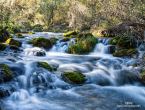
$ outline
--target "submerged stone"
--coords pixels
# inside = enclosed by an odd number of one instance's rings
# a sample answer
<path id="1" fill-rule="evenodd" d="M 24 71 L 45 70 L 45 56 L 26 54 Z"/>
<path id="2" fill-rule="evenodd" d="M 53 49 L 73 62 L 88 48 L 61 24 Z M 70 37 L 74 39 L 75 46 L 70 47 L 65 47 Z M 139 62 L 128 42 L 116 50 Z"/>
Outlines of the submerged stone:
<path id="1" fill-rule="evenodd" d="M 49 70 L 50 71 L 52 71 L 53 70 L 51 66 L 46 62 L 39 62 L 38 64 L 42 67 Z"/>

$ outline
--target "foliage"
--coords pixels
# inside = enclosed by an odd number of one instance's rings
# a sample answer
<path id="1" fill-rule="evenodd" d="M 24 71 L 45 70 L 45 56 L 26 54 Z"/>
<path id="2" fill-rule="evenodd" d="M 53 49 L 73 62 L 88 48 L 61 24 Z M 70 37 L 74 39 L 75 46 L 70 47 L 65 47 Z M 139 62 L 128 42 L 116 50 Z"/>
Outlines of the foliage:
<path id="1" fill-rule="evenodd" d="M 76 38 L 76 42 L 78 43 L 74 44 L 76 43 L 70 44 L 70 45 L 67 52 L 73 54 L 87 54 L 87 53 L 92 51 L 94 48 L 96 44 L 97 42 L 98 44 L 98 39 L 94 37 L 91 33 L 82 33 L 78 35 L 78 38 Z"/>
<path id="2" fill-rule="evenodd" d="M 85 76 L 82 74 L 81 74 L 74 72 L 66 72 L 65 75 L 69 80 L 77 84 L 81 84 L 85 82 Z"/>

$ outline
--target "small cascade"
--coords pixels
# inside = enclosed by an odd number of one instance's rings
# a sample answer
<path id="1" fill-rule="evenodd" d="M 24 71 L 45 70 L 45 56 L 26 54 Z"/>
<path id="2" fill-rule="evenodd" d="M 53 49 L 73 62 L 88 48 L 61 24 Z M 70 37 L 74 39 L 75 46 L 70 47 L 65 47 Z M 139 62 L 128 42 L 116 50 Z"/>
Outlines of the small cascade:
<path id="1" fill-rule="evenodd" d="M 66 52 L 68 48 L 70 43 L 75 43 L 75 39 L 73 38 L 69 40 L 70 41 L 65 42 L 61 39 L 59 39 L 55 45 L 54 45 L 50 51 L 56 52 L 65 53 Z"/>

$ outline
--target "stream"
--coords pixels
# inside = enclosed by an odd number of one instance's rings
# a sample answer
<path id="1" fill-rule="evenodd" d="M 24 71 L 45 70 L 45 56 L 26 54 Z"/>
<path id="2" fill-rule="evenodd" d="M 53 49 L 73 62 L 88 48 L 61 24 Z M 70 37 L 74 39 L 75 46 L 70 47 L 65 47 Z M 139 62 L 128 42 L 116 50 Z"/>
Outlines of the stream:
<path id="1" fill-rule="evenodd" d="M 93 51 L 87 55 L 75 55 L 66 53 L 68 48 L 69 44 L 75 42 L 74 38 L 69 41 L 65 42 L 62 41 L 62 33 L 41 32 L 37 32 L 31 35 L 23 34 L 26 38 L 17 39 L 14 35 L 13 38 L 22 42 L 23 42 L 22 47 L 20 47 L 20 51 L 15 51 L 8 48 L 0 56 L 0 63 L 4 63 L 11 67 L 14 74 L 14 78 L 9 82 L 0 84 L 0 88 L 4 88 L 7 89 L 10 95 L 4 98 L 0 98 L 0 106 L 2 110 L 145 110 L 145 87 L 140 80 L 140 66 L 134 67 L 135 62 L 142 63 L 142 60 L 131 58 L 122 58 L 114 57 L 110 54 L 109 49 L 110 45 L 108 45 L 109 39 L 99 38 L 99 42 L 95 47 Z M 86 82 L 81 86 L 75 86 L 70 84 L 66 82 L 62 79 L 61 74 L 67 71 L 77 71 L 84 74 L 86 77 Z M 26 44 L 30 39 L 40 37 L 41 36 L 48 38 L 51 37 L 60 37 L 56 44 L 48 51 L 43 48 L 35 47 L 31 44 Z M 53 67 L 57 67 L 57 71 L 53 71 L 51 72 L 43 68 L 38 67 L 37 62 L 41 61 L 45 61 Z M 45 56 L 36 56 L 37 51 L 45 52 Z"/>

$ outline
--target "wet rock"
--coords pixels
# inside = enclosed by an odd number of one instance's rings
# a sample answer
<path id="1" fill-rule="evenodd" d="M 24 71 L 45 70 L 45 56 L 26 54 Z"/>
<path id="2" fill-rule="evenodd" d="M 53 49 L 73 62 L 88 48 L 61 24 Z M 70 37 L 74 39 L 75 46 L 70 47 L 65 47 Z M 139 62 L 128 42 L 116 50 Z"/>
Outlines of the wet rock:
<path id="1" fill-rule="evenodd" d="M 16 50 L 20 50 L 19 49 L 17 46 L 13 45 L 12 46 L 11 44 L 10 49 Z"/>
<path id="2" fill-rule="evenodd" d="M 1 99 L 3 97 L 9 96 L 10 95 L 7 89 L 5 89 L 1 87 L 0 88 L 0 95 Z"/>
<path id="3" fill-rule="evenodd" d="M 45 56 L 47 54 L 42 50 L 34 52 L 34 56 Z"/>
<path id="4" fill-rule="evenodd" d="M 111 54 L 115 52 L 116 48 L 116 47 L 111 45 L 111 46 L 108 47 L 108 52 Z"/>
<path id="5" fill-rule="evenodd" d="M 61 74 L 63 80 L 64 80 L 69 83 L 73 85 L 80 85 L 84 83 L 86 79 L 85 80 L 85 75 L 81 74 L 83 73 L 73 72 L 66 72 Z"/>
<path id="6" fill-rule="evenodd" d="M 10 67 L 3 63 L 1 63 L 0 66 L 0 83 L 4 82 L 9 81 L 11 80 L 13 75 L 12 74 L 10 68 Z"/>
<path id="7" fill-rule="evenodd" d="M 22 45 L 22 42 L 20 42 L 11 38 L 7 40 L 6 43 L 6 44 L 13 45 L 19 47 Z"/>
<path id="8" fill-rule="evenodd" d="M 0 50 L 5 50 L 7 47 L 5 44 L 0 43 Z"/>
<path id="9" fill-rule="evenodd" d="M 13 59 L 6 59 L 13 62 L 17 62 Z"/>

